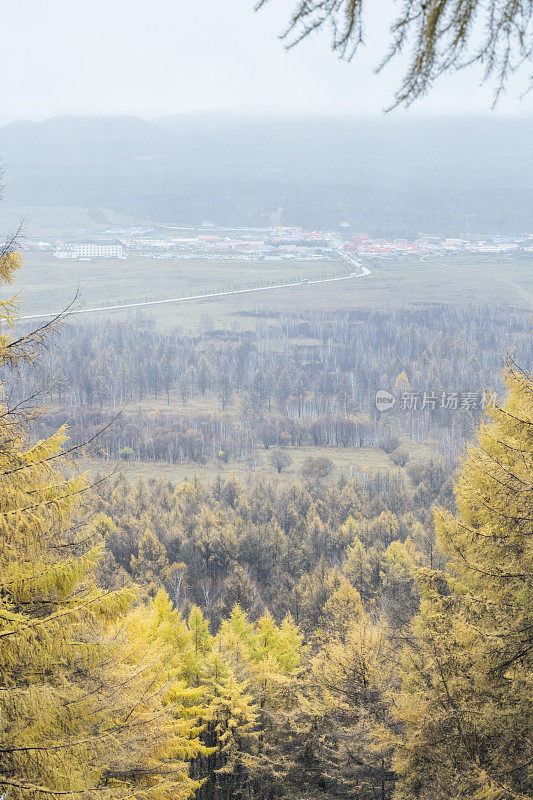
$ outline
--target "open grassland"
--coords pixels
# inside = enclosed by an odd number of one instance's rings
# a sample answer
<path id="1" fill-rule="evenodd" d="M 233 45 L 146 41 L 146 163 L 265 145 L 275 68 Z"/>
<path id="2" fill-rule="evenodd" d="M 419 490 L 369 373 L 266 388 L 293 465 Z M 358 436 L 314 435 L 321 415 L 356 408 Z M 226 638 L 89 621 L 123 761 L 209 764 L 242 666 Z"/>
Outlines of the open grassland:
<path id="1" fill-rule="evenodd" d="M 336 283 L 297 286 L 292 288 L 143 308 L 143 313 L 152 316 L 160 327 L 182 326 L 185 333 L 197 333 L 206 318 L 216 327 L 241 331 L 256 326 L 257 320 L 272 314 L 362 308 L 392 309 L 400 307 L 435 304 L 495 304 L 531 308 L 533 295 L 533 256 L 496 257 L 491 255 L 472 256 L 467 254 L 427 258 L 401 258 L 395 260 L 363 259 L 373 272 L 370 276 Z M 203 260 L 168 260 L 144 258 L 85 261 L 59 260 L 48 254 L 28 253 L 15 288 L 23 302 L 23 313 L 27 315 L 61 310 L 79 291 L 80 300 L 85 307 L 154 300 L 288 282 L 342 274 L 346 268 L 340 263 L 314 262 Z M 134 319 L 137 311 L 133 309 L 90 315 L 79 319 L 111 318 L 116 319 Z"/>
<path id="2" fill-rule="evenodd" d="M 0 207 L 0 230 L 7 231 L 20 230 L 21 236 L 31 240 L 43 239 L 47 241 L 56 237 L 66 237 L 79 238 L 95 233 L 101 233 L 111 227 L 124 227 L 151 224 L 130 216 L 124 215 L 105 209 L 69 206 L 22 206 L 3 204 Z"/>
<path id="3" fill-rule="evenodd" d="M 77 293 L 84 307 L 141 302 L 296 281 L 302 279 L 343 274 L 345 268 L 340 263 L 316 262 L 215 260 L 175 260 L 138 257 L 125 260 L 103 260 L 85 261 L 56 259 L 51 254 L 26 253 L 24 267 L 17 279 L 15 289 L 24 302 L 23 313 L 27 315 L 57 311 L 66 306 Z M 220 298 L 210 301 L 191 301 L 166 306 L 143 309 L 143 312 L 154 316 L 160 324 L 167 326 L 182 325 L 188 330 L 197 330 L 199 317 L 207 313 L 218 323 L 241 311 L 253 312 L 259 303 L 269 305 L 290 289 L 261 293 L 262 300 L 251 300 L 249 296 Z M 95 319 L 113 313 L 113 319 L 131 318 L 137 311 L 133 309 L 125 312 L 104 312 L 100 315 L 89 315 L 83 319 Z"/>
<path id="4" fill-rule="evenodd" d="M 258 447 L 253 461 L 225 463 L 218 461 L 209 461 L 204 464 L 191 463 L 179 464 L 171 464 L 164 462 L 122 461 L 96 458 L 75 460 L 77 470 L 85 471 L 92 476 L 116 473 L 124 474 L 131 482 L 141 477 L 148 480 L 161 478 L 175 484 L 187 479 L 191 480 L 195 478 L 203 482 L 211 482 L 218 476 L 226 479 L 233 475 L 243 479 L 255 472 L 276 473 L 269 461 L 270 451 Z M 374 474 L 381 471 L 404 472 L 404 468 L 396 467 L 388 455 L 378 448 L 341 448 L 289 447 L 286 449 L 292 460 L 292 464 L 283 470 L 283 474 L 288 479 L 299 477 L 301 465 L 308 457 L 325 457 L 331 459 L 335 467 L 325 482 L 334 484 L 341 476 L 363 480 L 366 474 Z M 418 445 L 405 439 L 402 443 L 402 448 L 408 451 L 410 456 L 409 464 L 426 463 L 434 453 L 434 449 L 429 445 Z"/>

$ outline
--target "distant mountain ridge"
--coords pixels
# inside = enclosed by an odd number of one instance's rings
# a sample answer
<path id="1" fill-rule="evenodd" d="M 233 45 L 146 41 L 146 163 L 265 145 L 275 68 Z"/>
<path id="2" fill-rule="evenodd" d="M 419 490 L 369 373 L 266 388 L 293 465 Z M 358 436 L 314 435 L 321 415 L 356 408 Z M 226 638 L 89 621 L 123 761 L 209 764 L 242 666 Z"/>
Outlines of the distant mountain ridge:
<path id="1" fill-rule="evenodd" d="M 0 127 L 0 161 L 5 165 L 6 200 L 19 205 L 68 205 L 100 207 L 157 221 L 196 224 L 208 219 L 222 225 L 264 225 L 273 222 L 313 228 L 335 229 L 344 221 L 353 229 L 375 234 L 408 236 L 423 231 L 454 235 L 495 232 L 512 234 L 532 229 L 533 118 L 468 117 L 464 118 L 391 117 L 359 119 L 305 117 L 275 118 L 206 113 L 181 115 L 149 121 L 133 117 L 58 117 L 36 123 L 23 120 Z"/>

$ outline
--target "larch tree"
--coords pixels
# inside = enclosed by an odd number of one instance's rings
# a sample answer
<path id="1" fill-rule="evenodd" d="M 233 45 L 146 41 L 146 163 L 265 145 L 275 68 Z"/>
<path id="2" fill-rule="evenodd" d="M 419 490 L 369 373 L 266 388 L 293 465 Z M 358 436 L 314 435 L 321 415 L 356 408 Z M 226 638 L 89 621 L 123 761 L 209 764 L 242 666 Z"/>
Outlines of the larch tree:
<path id="1" fill-rule="evenodd" d="M 372 593 L 371 578 L 371 569 L 368 557 L 364 547 L 357 535 L 347 549 L 345 562 L 343 566 L 343 572 L 365 600 L 369 599 Z"/>
<path id="2" fill-rule="evenodd" d="M 132 592 L 100 590 L 94 577 L 103 545 L 98 527 L 83 518 L 80 503 L 89 486 L 85 476 L 68 476 L 57 466 L 65 456 L 65 429 L 33 444 L 28 432 L 31 404 L 10 399 L 2 389 L 0 405 L 0 794 L 10 800 L 24 800 L 62 796 L 169 799 L 187 798 L 198 785 L 188 775 L 182 749 L 182 725 L 167 700 L 173 680 L 159 673 L 159 644 L 133 638 L 125 619 L 133 600 Z M 17 306 L 12 298 L 0 299 L 0 366 L 4 372 L 33 357 L 50 326 L 47 322 L 35 332 L 14 336 Z M 0 250 L 0 281 L 9 285 L 21 261 L 12 241 Z"/>
<path id="3" fill-rule="evenodd" d="M 228 619 L 223 622 L 215 641 L 215 650 L 223 660 L 229 675 L 237 683 L 227 685 L 225 691 L 237 701 L 241 722 L 235 730 L 234 742 L 240 742 L 241 753 L 234 750 L 234 758 L 238 756 L 240 783 L 236 785 L 244 795 L 260 800 L 278 796 L 287 788 L 283 780 L 293 767 L 290 755 L 291 742 L 294 738 L 290 722 L 297 700 L 302 652 L 302 637 L 291 618 L 287 617 L 278 626 L 268 612 L 252 624 L 243 610 L 236 605 Z M 253 707 L 235 693 L 238 687 L 241 691 L 253 698 Z M 243 713 L 248 706 L 248 714 Z"/>
<path id="4" fill-rule="evenodd" d="M 295 693 L 296 701 L 286 708 L 284 724 L 279 726 L 278 735 L 284 751 L 284 797 L 297 798 L 334 797 L 358 800 L 389 800 L 392 795 L 395 777 L 391 762 L 395 739 L 388 692 L 397 680 L 397 660 L 389 632 L 382 623 L 364 610 L 357 592 L 345 582 L 328 602 L 329 626 L 316 633 L 311 657 L 305 659 Z"/>
<path id="5" fill-rule="evenodd" d="M 424 570 L 420 572 L 421 609 L 414 621 L 410 643 L 405 652 L 403 666 L 403 690 L 398 699 L 397 717 L 405 727 L 405 739 L 396 756 L 396 769 L 401 776 L 396 799 L 449 800 L 472 798 L 479 800 L 524 800 L 532 797 L 533 775 L 533 497 L 533 382 L 511 362 L 505 375 L 509 396 L 503 405 L 490 411 L 491 419 L 480 428 L 477 446 L 470 447 L 456 489 L 457 516 L 441 510 L 436 511 L 437 544 L 448 560 L 447 572 Z"/>
<path id="6" fill-rule="evenodd" d="M 201 676 L 198 684 L 202 692 L 202 718 L 203 728 L 202 739 L 209 750 L 208 756 L 199 758 L 193 766 L 194 773 L 202 777 L 203 782 L 196 796 L 201 800 L 226 799 L 242 797 L 244 786 L 248 784 L 250 772 L 255 762 L 257 738 L 256 728 L 257 720 L 257 707 L 246 682 L 237 677 L 227 656 L 227 652 L 218 637 L 209 641 L 209 647 L 198 653 L 197 658 L 202 659 Z M 196 619 L 188 624 L 194 641 L 197 627 Z"/>
<path id="7" fill-rule="evenodd" d="M 244 787 L 255 762 L 257 737 L 256 728 L 256 707 L 252 696 L 247 691 L 246 685 L 237 681 L 229 670 L 226 675 L 218 673 L 218 681 L 213 681 L 207 715 L 206 729 L 211 735 L 207 742 L 216 749 L 210 767 L 209 776 L 206 782 L 206 793 L 199 797 L 226 799 L 242 797 Z"/>

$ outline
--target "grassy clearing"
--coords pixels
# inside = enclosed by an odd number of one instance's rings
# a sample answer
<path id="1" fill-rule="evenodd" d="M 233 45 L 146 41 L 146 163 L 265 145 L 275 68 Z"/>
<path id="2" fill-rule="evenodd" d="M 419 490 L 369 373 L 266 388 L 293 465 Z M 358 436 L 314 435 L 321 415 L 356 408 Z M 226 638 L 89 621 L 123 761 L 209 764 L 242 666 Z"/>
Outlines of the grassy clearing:
<path id="1" fill-rule="evenodd" d="M 201 395 L 186 399 L 184 403 L 177 388 L 169 392 L 168 402 L 166 395 L 155 398 L 148 397 L 141 402 L 137 402 L 127 409 L 141 409 L 145 411 L 169 411 L 186 415 L 207 414 L 225 414 L 230 416 L 241 413 L 242 407 L 242 397 L 235 393 L 227 403 L 225 411 L 223 410 L 220 398 L 212 394 Z"/>
<path id="2" fill-rule="evenodd" d="M 243 479 L 256 472 L 274 475 L 276 471 L 270 466 L 269 459 L 270 451 L 258 448 L 253 465 L 249 463 L 226 463 L 215 461 L 208 462 L 202 465 L 194 463 L 180 464 L 171 464 L 164 462 L 152 462 L 105 460 L 96 458 L 92 459 L 80 459 L 76 461 L 77 468 L 93 476 L 115 472 L 125 475 L 131 482 L 141 477 L 147 480 L 160 478 L 175 483 L 196 478 L 205 483 L 212 482 L 218 475 L 225 479 L 233 475 Z M 291 466 L 283 470 L 283 475 L 288 479 L 298 477 L 301 466 L 308 457 L 324 456 L 331 459 L 335 467 L 326 482 L 334 483 L 343 475 L 347 478 L 361 478 L 365 473 L 374 474 L 380 471 L 405 471 L 394 465 L 389 456 L 378 448 L 340 448 L 290 447 L 286 449 L 292 460 Z M 410 463 L 426 463 L 435 452 L 430 445 L 418 445 L 411 442 L 403 445 L 410 453 Z"/>

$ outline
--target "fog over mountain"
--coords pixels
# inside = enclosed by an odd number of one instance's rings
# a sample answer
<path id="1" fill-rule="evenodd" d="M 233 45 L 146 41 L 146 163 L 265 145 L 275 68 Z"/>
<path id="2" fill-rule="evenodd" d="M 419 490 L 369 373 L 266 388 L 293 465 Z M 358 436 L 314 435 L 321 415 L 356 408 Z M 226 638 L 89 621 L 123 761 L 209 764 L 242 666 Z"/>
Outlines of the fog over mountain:
<path id="1" fill-rule="evenodd" d="M 387 235 L 412 235 L 420 232 L 455 235 L 486 233 L 518 233 L 532 228 L 532 118 L 480 117 L 383 117 L 379 118 L 257 117 L 204 113 L 182 115 L 149 121 L 134 117 L 57 117 L 41 122 L 20 121 L 0 127 L 0 159 L 3 163 L 7 202 L 22 205 L 79 205 L 109 209 L 158 221 L 197 224 L 207 219 L 222 225 L 264 225 L 278 224 L 335 229 L 344 221 L 354 230 Z"/>

